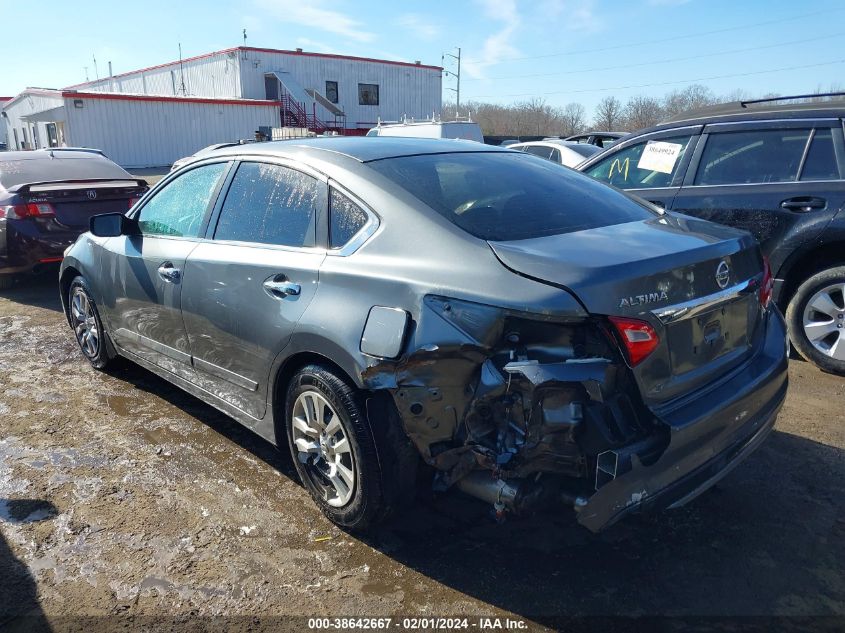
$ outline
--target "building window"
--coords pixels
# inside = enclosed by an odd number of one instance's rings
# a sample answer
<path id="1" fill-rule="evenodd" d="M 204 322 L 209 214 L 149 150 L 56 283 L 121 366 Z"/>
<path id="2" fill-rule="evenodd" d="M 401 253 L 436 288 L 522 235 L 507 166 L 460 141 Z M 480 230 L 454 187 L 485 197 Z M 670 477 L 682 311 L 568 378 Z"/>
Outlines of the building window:
<path id="1" fill-rule="evenodd" d="M 359 101 L 359 105 L 379 105 L 379 86 L 376 84 L 368 84 L 358 83 Z"/>
<path id="2" fill-rule="evenodd" d="M 325 92 L 326 98 L 332 103 L 336 104 L 339 102 L 338 91 L 338 81 L 326 81 L 326 85 Z"/>

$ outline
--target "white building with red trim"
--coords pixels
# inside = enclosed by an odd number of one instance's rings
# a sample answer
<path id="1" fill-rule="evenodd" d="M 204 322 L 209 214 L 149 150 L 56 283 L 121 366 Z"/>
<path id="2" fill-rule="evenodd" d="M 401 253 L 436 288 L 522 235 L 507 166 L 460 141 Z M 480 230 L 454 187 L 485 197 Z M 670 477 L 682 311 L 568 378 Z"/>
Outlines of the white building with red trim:
<path id="1" fill-rule="evenodd" d="M 60 90 L 29 88 L 2 105 L 2 128 L 7 131 L 9 149 L 31 149 L 61 145 L 98 148 L 124 167 L 165 166 L 210 144 L 254 137 L 256 131 L 283 126 L 305 128 L 316 132 L 335 131 L 341 134 L 361 134 L 381 120 L 396 120 L 406 117 L 425 118 L 440 114 L 442 68 L 423 64 L 306 52 L 244 47 L 237 47 L 71 86 Z"/>

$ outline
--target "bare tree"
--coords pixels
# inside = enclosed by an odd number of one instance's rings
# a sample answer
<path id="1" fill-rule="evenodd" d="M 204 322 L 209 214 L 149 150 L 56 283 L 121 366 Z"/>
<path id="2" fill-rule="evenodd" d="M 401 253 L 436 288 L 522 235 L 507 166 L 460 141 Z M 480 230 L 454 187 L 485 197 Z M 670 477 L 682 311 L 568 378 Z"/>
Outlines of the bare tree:
<path id="1" fill-rule="evenodd" d="M 675 90 L 667 94 L 663 99 L 663 106 L 664 116 L 669 117 L 684 112 L 692 110 L 716 103 L 717 99 L 711 90 L 707 87 L 700 84 L 693 84 L 683 89 Z"/>
<path id="2" fill-rule="evenodd" d="M 586 111 L 583 105 L 576 102 L 567 104 L 558 114 L 561 121 L 561 135 L 565 137 L 572 136 L 584 132 L 587 126 L 586 115 Z"/>
<path id="3" fill-rule="evenodd" d="M 626 129 L 633 131 L 654 125 L 660 121 L 663 117 L 663 109 L 660 103 L 656 98 L 641 95 L 639 96 L 631 97 L 626 104 L 624 110 L 624 119 Z"/>
<path id="4" fill-rule="evenodd" d="M 619 129 L 622 123 L 622 103 L 615 97 L 611 96 L 607 96 L 600 101 L 596 108 L 593 123 L 593 125 L 596 129 L 604 131 L 613 131 Z"/>

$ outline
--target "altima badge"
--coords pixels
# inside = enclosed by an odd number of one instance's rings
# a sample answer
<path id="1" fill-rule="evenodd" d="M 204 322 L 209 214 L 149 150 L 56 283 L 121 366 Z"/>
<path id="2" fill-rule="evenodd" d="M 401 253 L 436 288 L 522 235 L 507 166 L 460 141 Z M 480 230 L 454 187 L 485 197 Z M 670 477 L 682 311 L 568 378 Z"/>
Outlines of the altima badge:
<path id="1" fill-rule="evenodd" d="M 726 260 L 722 260 L 717 267 L 715 277 L 717 283 L 720 289 L 724 289 L 728 286 L 730 279 L 730 268 Z"/>
<path id="2" fill-rule="evenodd" d="M 93 190 L 87 190 L 86 193 L 87 197 L 92 200 L 97 198 L 97 191 L 92 189 Z"/>
<path id="3" fill-rule="evenodd" d="M 649 304 L 668 299 L 667 291 L 660 290 L 662 291 L 648 293 L 646 294 L 627 297 L 623 297 L 620 302 L 619 307 L 630 307 Z"/>

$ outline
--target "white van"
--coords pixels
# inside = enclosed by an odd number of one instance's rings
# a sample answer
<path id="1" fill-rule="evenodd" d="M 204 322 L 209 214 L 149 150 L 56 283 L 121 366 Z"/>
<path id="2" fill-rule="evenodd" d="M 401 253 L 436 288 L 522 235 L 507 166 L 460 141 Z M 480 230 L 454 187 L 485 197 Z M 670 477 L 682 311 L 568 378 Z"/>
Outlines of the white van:
<path id="1" fill-rule="evenodd" d="M 427 138 L 450 139 L 461 139 L 475 141 L 482 143 L 484 142 L 482 131 L 478 123 L 470 121 L 458 121 L 446 122 L 429 120 L 416 122 L 410 121 L 395 123 L 380 123 L 375 127 L 369 130 L 366 136 L 381 136 Z"/>

